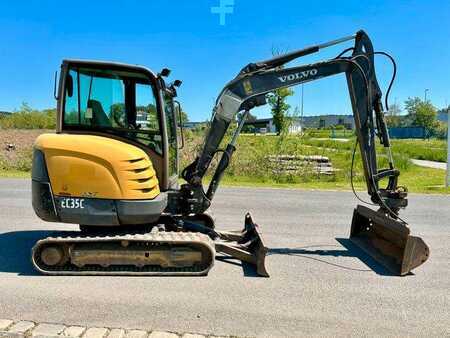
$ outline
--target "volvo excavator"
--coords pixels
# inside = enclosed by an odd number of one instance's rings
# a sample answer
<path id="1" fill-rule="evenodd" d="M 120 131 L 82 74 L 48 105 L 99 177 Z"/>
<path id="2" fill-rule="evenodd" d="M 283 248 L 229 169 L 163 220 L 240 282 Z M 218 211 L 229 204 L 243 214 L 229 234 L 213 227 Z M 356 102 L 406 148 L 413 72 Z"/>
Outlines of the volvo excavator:
<path id="1" fill-rule="evenodd" d="M 355 123 L 357 142 L 354 153 L 359 145 L 368 195 L 375 209 L 359 204 L 354 210 L 350 233 L 351 241 L 396 275 L 405 275 L 426 261 L 430 251 L 422 239 L 410 235 L 409 227 L 398 212 L 407 206 L 407 189 L 398 185 L 399 170 L 395 168 L 383 111 L 388 107 L 387 97 L 383 108 L 382 95 L 375 73 L 374 58 L 376 54 L 390 55 L 375 51 L 368 36 L 363 30 L 354 35 L 247 65 L 224 88 L 218 97 L 202 149 L 193 163 L 179 171 L 179 152 L 184 142 L 180 121 L 181 107 L 175 98 L 181 81 L 165 82 L 171 70 L 165 69 L 156 74 L 145 67 L 118 63 L 80 60 L 63 60 L 58 89 L 55 82 L 55 97 L 57 101 L 57 133 L 40 135 L 34 145 L 32 176 L 32 204 L 36 214 L 44 221 L 78 224 L 81 231 L 68 232 L 39 240 L 32 249 L 32 261 L 36 269 L 43 274 L 58 275 L 206 275 L 213 265 L 217 252 L 254 265 L 259 276 L 269 276 L 264 262 L 268 249 L 262 237 L 261 230 L 248 213 L 245 217 L 244 228 L 234 231 L 219 231 L 207 212 L 224 173 L 236 149 L 237 138 L 251 109 L 266 104 L 266 95 L 276 90 L 339 74 L 346 75 Z M 299 66 L 288 66 L 289 62 L 351 40 L 355 43 L 333 59 Z M 383 144 L 389 160 L 389 168 L 377 168 L 376 142 Z M 241 117 L 229 143 L 221 149 L 225 134 L 239 112 Z M 216 155 L 220 157 L 208 187 L 204 187 L 203 180 Z M 179 172 L 185 183 L 180 184 Z"/>

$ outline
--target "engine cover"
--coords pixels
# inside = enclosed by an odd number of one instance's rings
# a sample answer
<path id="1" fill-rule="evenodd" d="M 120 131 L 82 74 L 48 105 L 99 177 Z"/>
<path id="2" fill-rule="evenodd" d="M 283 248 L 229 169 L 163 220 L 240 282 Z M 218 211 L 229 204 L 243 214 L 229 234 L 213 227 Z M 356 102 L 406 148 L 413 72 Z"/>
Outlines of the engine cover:
<path id="1" fill-rule="evenodd" d="M 144 151 L 132 145 L 117 140 L 99 136 L 71 134 L 43 134 L 35 141 L 32 174 L 33 206 L 37 215 L 47 221 L 57 221 L 89 225 L 146 224 L 157 220 L 167 205 L 167 197 L 165 193 L 161 193 L 156 173 L 150 160 Z"/>

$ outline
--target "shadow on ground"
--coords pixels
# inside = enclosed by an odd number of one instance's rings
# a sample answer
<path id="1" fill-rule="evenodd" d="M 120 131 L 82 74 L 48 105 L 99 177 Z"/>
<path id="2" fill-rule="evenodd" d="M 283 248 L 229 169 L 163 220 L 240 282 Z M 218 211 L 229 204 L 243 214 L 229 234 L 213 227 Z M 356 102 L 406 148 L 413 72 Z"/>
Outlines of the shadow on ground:
<path id="1" fill-rule="evenodd" d="M 270 248 L 267 255 L 282 255 L 297 256 L 302 258 L 311 259 L 326 264 L 348 270 L 359 271 L 373 271 L 379 275 L 388 276 L 397 276 L 391 272 L 376 261 L 348 239 L 346 238 L 335 238 L 345 249 L 332 249 L 328 250 L 320 249 L 312 249 L 316 247 L 330 247 L 330 245 L 318 245 L 296 248 Z M 358 269 L 327 261 L 325 257 L 355 257 L 362 261 L 370 269 Z M 337 248 L 341 246 L 333 246 Z"/>
<path id="2" fill-rule="evenodd" d="M 38 273 L 34 269 L 31 262 L 31 250 L 35 243 L 40 239 L 51 236 L 62 232 L 48 231 L 42 231 L 37 230 L 33 231 L 20 231 L 4 233 L 0 234 L 0 272 L 8 272 L 17 273 L 21 275 L 37 275 Z"/>
<path id="3" fill-rule="evenodd" d="M 321 249 L 313 249 L 319 247 L 329 247 L 329 245 L 320 245 L 295 248 L 269 248 L 267 255 L 283 255 L 294 256 L 307 259 L 311 259 L 324 264 L 328 264 L 337 267 L 348 270 L 361 271 L 373 271 L 379 275 L 392 276 L 393 274 L 387 270 L 349 240 L 345 238 L 335 238 L 344 248 L 335 245 L 336 249 L 327 250 Z M 37 230 L 33 231 L 19 231 L 4 233 L 0 234 L 0 272 L 6 272 L 17 273 L 20 275 L 39 275 L 34 269 L 31 262 L 31 249 L 38 240 L 51 236 L 66 236 L 74 233 L 70 231 L 50 231 Z M 359 259 L 369 267 L 369 269 L 358 269 L 327 261 L 325 257 L 354 257 Z M 241 266 L 245 277 L 258 277 L 255 268 L 250 264 L 240 262 L 227 256 L 222 256 L 218 255 L 217 259 L 226 263 Z"/>
<path id="4" fill-rule="evenodd" d="M 397 276 L 377 262 L 358 247 L 352 243 L 349 239 L 345 238 L 335 238 L 342 246 L 336 245 L 316 245 L 297 248 L 269 248 L 266 256 L 275 255 L 281 255 L 294 256 L 306 259 L 310 259 L 323 264 L 326 264 L 343 269 L 361 272 L 367 272 L 374 271 L 376 274 L 384 276 Z M 242 267 L 243 271 L 245 277 L 259 277 L 254 266 L 245 262 L 241 262 L 229 256 L 216 256 L 217 260 Z M 362 261 L 369 268 L 365 269 L 359 269 L 328 261 L 325 257 L 353 257 Z M 326 247 L 334 247 L 337 249 L 322 249 Z M 320 249 L 313 249 L 315 248 L 322 248 Z"/>
<path id="5" fill-rule="evenodd" d="M 232 257 L 223 255 L 216 255 L 216 260 L 230 264 L 242 267 L 243 273 L 245 277 L 260 277 L 257 273 L 256 268 L 251 264 L 244 262 L 238 260 Z"/>

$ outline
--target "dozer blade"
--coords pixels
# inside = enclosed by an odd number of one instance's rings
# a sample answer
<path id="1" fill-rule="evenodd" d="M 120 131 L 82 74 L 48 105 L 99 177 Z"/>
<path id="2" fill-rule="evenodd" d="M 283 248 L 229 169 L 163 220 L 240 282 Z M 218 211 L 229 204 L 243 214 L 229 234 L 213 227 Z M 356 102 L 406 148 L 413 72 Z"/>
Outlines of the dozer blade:
<path id="1" fill-rule="evenodd" d="M 268 249 L 265 245 L 258 225 L 253 222 L 251 215 L 248 212 L 245 217 L 245 225 L 243 230 L 239 231 L 216 231 L 220 239 L 215 241 L 215 245 L 216 251 L 227 254 L 242 261 L 255 265 L 258 276 L 269 277 L 269 274 L 265 266 L 265 260 Z"/>
<path id="2" fill-rule="evenodd" d="M 350 236 L 350 240 L 378 262 L 396 275 L 406 275 L 412 270 L 425 262 L 429 256 L 429 248 L 420 237 L 410 236 L 410 231 L 408 227 L 402 223 L 387 216 L 382 211 L 375 211 L 364 206 L 358 205 L 354 211 Z"/>

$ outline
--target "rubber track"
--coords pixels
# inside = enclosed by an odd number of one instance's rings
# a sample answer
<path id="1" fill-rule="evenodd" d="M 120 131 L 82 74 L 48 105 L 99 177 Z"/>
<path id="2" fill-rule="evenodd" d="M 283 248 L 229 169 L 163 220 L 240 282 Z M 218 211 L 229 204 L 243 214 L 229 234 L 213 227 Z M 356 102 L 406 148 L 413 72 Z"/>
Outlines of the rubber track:
<path id="1" fill-rule="evenodd" d="M 143 276 L 195 276 L 206 275 L 214 264 L 215 254 L 214 244 L 208 236 L 200 233 L 186 232 L 163 232 L 140 234 L 122 234 L 111 236 L 104 235 L 90 236 L 80 236 L 48 237 L 37 242 L 32 250 L 32 262 L 36 270 L 43 274 L 52 275 L 120 275 Z M 168 268 L 164 268 L 157 266 L 146 266 L 142 267 L 128 266 L 114 266 L 110 267 L 92 266 L 87 266 L 79 268 L 69 262 L 66 266 L 52 267 L 47 266 L 40 260 L 40 252 L 42 247 L 46 244 L 61 243 L 84 243 L 89 242 L 96 243 L 109 241 L 120 242 L 120 241 L 141 242 L 143 243 L 148 242 L 153 243 L 185 245 L 191 243 L 201 245 L 210 252 L 210 259 L 209 264 L 205 264 L 201 266 L 177 268 L 172 267 Z"/>

